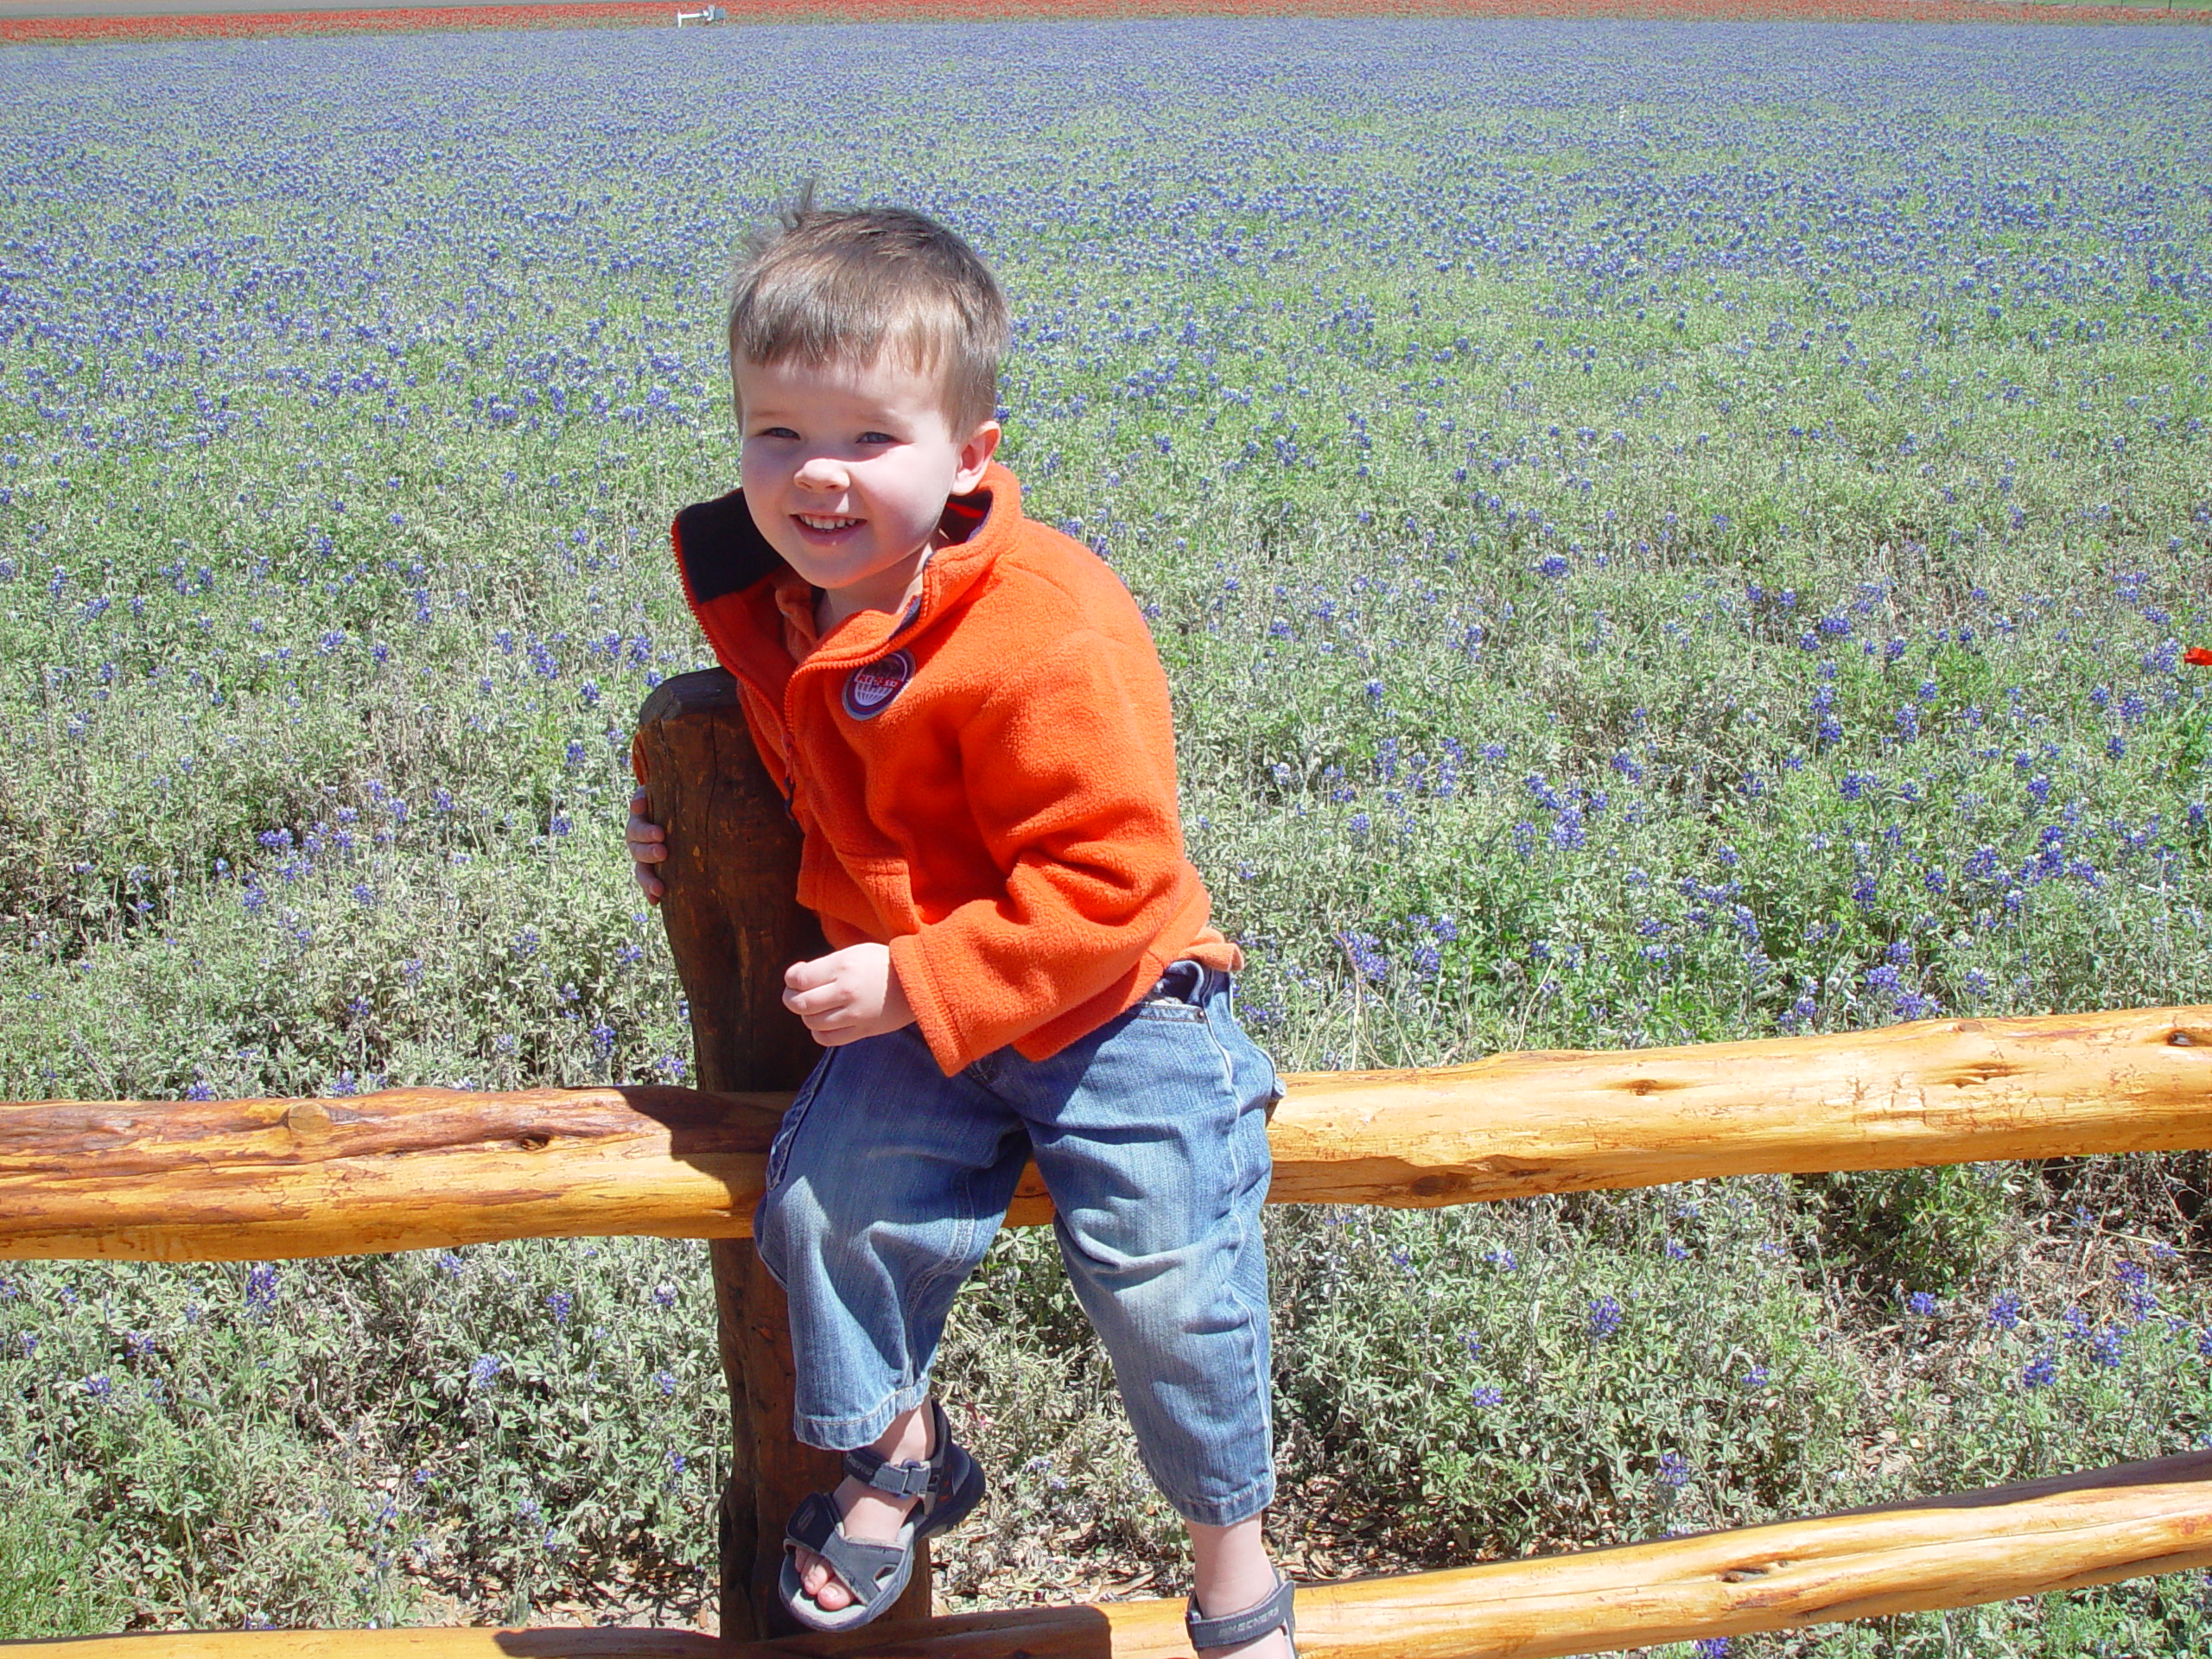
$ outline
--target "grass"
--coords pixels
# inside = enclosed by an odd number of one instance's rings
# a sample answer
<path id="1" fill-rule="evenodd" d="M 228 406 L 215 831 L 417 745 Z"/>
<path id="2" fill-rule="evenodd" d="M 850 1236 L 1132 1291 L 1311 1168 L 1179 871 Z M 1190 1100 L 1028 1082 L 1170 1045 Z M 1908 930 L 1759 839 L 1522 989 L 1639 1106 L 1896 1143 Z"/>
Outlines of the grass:
<path id="1" fill-rule="evenodd" d="M 1175 686 L 1190 845 L 1250 964 L 1245 1014 L 1286 1071 L 1850 1028 L 1904 1018 L 2207 1001 L 2207 702 L 2180 652 L 2207 641 L 2207 47 L 2148 34 L 1300 22 L 323 41 L 19 51 L 0 67 L 0 1094 L 23 1098 L 336 1094 L 402 1081 L 498 1086 L 684 1077 L 685 1029 L 666 952 L 619 850 L 628 723 L 651 683 L 702 660 L 664 552 L 670 514 L 732 480 L 714 311 L 729 244 L 806 169 L 836 197 L 909 200 L 969 233 L 1007 282 L 1020 326 L 1003 394 L 1029 508 L 1105 554 L 1145 604 Z M 1283 1554 L 1321 1577 L 1732 1524 L 2183 1449 L 2206 1433 L 2205 1164 L 2178 1157 L 1688 1187 L 1414 1215 L 1288 1211 L 1274 1217 Z M 696 1246 L 582 1240 L 283 1267 L 8 1266 L 0 1298 L 0 1633 L 493 1618 L 702 1618 L 728 1424 Z M 1138 1471 L 1103 1365 L 1039 1236 L 1007 1235 L 958 1305 L 943 1389 L 995 1477 L 988 1510 L 940 1554 L 954 1605 L 1179 1584 L 1178 1530 Z M 2183 1654 L 2204 1643 L 2202 1581 L 2189 1574 L 2027 1604 L 1736 1643 L 1736 1653 Z"/>

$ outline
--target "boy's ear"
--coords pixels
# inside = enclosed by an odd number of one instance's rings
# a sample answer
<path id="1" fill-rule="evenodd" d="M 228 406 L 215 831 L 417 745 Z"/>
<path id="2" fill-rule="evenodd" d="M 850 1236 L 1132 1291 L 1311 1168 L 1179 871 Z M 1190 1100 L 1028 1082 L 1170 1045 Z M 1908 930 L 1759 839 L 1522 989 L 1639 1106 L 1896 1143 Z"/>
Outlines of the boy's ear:
<path id="1" fill-rule="evenodd" d="M 997 420 L 989 420 L 979 424 L 962 445 L 958 453 L 959 469 L 956 474 L 951 493 L 957 495 L 970 493 L 979 485 L 996 449 L 1002 429 Z"/>

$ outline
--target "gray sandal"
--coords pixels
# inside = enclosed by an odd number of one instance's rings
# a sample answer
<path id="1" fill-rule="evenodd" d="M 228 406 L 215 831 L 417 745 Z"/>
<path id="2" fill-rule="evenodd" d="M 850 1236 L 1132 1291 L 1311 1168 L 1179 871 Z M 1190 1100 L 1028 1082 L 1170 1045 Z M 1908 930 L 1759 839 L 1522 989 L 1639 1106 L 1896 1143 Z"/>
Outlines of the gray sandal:
<path id="1" fill-rule="evenodd" d="M 895 1497 L 918 1498 L 893 1542 L 877 1544 L 846 1535 L 833 1493 L 814 1492 L 803 1499 L 787 1524 L 785 1556 L 779 1579 L 779 1598 L 798 1622 L 814 1630 L 836 1630 L 856 1628 L 876 1618 L 898 1598 L 911 1580 L 915 1541 L 950 1529 L 974 1508 L 985 1489 L 982 1471 L 967 1452 L 952 1440 L 947 1418 L 932 1396 L 932 1436 L 937 1451 L 926 1460 L 889 1461 L 866 1446 L 846 1452 L 842 1459 L 844 1474 Z M 845 1609 L 824 1610 L 804 1590 L 794 1552 L 803 1548 L 822 1557 L 855 1599 Z"/>
<path id="2" fill-rule="evenodd" d="M 1294 1584 L 1278 1572 L 1276 1589 L 1261 1602 L 1240 1612 L 1213 1618 L 1202 1617 L 1194 1595 L 1189 1601 L 1185 1617 L 1186 1634 L 1194 1651 L 1245 1643 L 1280 1628 L 1286 1634 L 1294 1659 L 1297 1655 L 1294 1608 Z"/>

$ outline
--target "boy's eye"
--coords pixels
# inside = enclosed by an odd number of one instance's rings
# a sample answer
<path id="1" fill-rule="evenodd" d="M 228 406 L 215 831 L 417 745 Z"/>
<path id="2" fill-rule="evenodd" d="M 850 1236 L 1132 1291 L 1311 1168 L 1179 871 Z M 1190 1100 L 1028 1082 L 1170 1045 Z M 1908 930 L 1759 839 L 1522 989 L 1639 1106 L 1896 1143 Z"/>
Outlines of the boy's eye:
<path id="1" fill-rule="evenodd" d="M 859 442 L 868 444 L 887 444 L 895 443 L 899 441 L 891 435 L 879 431 L 869 431 L 860 435 Z"/>
<path id="2" fill-rule="evenodd" d="M 762 429 L 753 435 L 760 437 L 791 440 L 796 440 L 798 435 L 791 429 L 779 426 Z"/>

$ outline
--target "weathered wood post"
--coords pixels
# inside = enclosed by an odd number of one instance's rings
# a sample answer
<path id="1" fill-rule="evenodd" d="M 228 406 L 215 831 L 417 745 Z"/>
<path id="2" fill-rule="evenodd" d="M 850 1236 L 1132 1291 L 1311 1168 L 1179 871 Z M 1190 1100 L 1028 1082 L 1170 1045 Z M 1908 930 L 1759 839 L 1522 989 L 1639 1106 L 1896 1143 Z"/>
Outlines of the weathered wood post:
<path id="1" fill-rule="evenodd" d="M 800 833 L 752 746 L 730 676 L 719 669 L 674 677 L 653 690 L 640 710 L 639 736 L 652 818 L 666 829 L 668 856 L 658 868 L 667 890 L 659 906 L 689 1007 L 698 1087 L 709 1090 L 791 1090 L 802 1082 L 820 1052 L 804 1024 L 781 1005 L 783 969 L 825 949 L 814 918 L 795 901 Z M 797 1628 L 775 1596 L 785 1522 L 805 1492 L 833 1488 L 840 1477 L 836 1457 L 801 1445 L 792 1437 L 793 1364 L 785 1297 L 747 1239 L 714 1242 L 711 1248 L 721 1353 L 733 1406 L 733 1463 L 719 1513 L 722 1635 L 741 1639 L 785 1634 Z M 925 1548 L 908 1589 L 888 1617 L 924 1617 L 931 1611 L 931 1573 Z"/>

